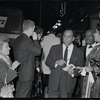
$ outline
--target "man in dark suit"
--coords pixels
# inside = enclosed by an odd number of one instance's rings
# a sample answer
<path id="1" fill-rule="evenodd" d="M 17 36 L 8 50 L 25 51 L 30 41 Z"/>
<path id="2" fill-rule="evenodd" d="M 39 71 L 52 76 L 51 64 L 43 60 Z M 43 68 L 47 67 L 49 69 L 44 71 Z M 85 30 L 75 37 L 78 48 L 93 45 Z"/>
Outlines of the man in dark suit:
<path id="1" fill-rule="evenodd" d="M 82 67 L 84 63 L 84 59 L 83 52 L 79 49 L 73 45 L 72 41 L 74 40 L 73 31 L 71 30 L 65 30 L 63 36 L 63 43 L 58 45 L 55 45 L 51 47 L 50 51 L 46 60 L 46 65 L 50 67 L 51 68 L 51 72 L 49 80 L 49 92 L 48 94 L 49 98 L 59 98 L 57 97 L 66 98 L 71 98 L 74 90 L 75 89 L 76 81 L 76 77 L 80 75 L 78 68 L 77 70 L 77 66 L 78 66 Z M 67 70 L 70 65 L 75 66 L 76 68 L 72 70 Z M 67 52 L 67 53 L 64 52 L 68 51 Z"/>
<path id="2" fill-rule="evenodd" d="M 34 22 L 30 20 L 25 20 L 27 21 L 24 21 L 22 28 L 23 30 L 21 31 L 23 31 L 20 36 L 17 37 L 17 39 L 15 39 L 14 45 L 13 50 L 14 48 L 14 58 L 20 62 L 20 65 L 18 69 L 18 79 L 16 88 L 16 92 L 15 97 L 19 97 L 18 98 L 22 97 L 26 98 L 24 97 L 28 98 L 32 96 L 31 95 L 32 83 L 34 79 L 35 63 L 35 56 L 36 56 L 40 55 L 41 51 L 41 48 L 37 40 L 37 34 L 34 32 L 35 24 Z M 31 37 L 29 36 L 32 36 L 33 40 L 29 38 Z"/>

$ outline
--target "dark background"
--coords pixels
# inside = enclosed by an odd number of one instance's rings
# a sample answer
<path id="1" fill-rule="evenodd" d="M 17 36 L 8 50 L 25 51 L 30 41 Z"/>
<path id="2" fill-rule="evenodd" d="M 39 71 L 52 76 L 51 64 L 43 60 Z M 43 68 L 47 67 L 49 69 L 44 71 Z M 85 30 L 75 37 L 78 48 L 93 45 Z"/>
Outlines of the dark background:
<path id="1" fill-rule="evenodd" d="M 56 23 L 58 19 L 61 19 L 62 21 L 62 25 L 59 31 L 61 31 L 65 28 L 71 28 L 75 30 L 86 30 L 86 28 L 89 28 L 90 22 L 90 16 L 96 12 L 97 12 L 100 6 L 100 1 L 98 0 L 21 0 L 13 1 L 1 0 L 0 3 L 0 7 L 6 8 L 15 9 L 15 8 L 21 10 L 23 13 L 24 19 L 29 19 L 33 20 L 36 24 L 44 29 L 44 32 L 46 32 Z M 61 3 L 65 3 L 64 2 L 66 3 L 66 12 L 64 16 L 63 17 L 59 16 L 62 14 L 60 13 L 61 7 Z M 82 19 L 86 19 L 82 22 L 81 21 Z"/>

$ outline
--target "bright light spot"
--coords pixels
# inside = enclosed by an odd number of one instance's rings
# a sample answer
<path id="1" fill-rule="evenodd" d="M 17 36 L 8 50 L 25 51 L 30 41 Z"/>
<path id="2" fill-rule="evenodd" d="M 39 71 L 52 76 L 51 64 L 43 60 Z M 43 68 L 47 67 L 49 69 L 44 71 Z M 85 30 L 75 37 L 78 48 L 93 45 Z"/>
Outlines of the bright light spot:
<path id="1" fill-rule="evenodd" d="M 49 33 L 50 33 L 50 31 L 46 32 Z"/>
<path id="2" fill-rule="evenodd" d="M 58 23 L 58 26 L 61 26 L 61 23 Z"/>
<path id="3" fill-rule="evenodd" d="M 58 28 L 58 26 L 54 25 L 53 27 L 54 29 Z"/>
<path id="4" fill-rule="evenodd" d="M 61 20 L 58 20 L 58 22 L 61 22 Z"/>
<path id="5" fill-rule="evenodd" d="M 83 19 L 82 19 L 81 22 L 85 20 Z"/>

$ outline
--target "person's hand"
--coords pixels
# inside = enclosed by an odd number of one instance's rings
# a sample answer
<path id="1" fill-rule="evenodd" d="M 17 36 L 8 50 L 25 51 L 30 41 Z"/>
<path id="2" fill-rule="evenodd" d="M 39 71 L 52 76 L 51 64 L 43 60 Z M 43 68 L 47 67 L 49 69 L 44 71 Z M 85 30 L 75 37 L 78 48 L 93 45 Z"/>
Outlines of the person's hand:
<path id="1" fill-rule="evenodd" d="M 69 75 L 70 73 L 71 77 L 74 72 L 75 66 L 72 64 L 69 65 L 68 73 Z"/>
<path id="2" fill-rule="evenodd" d="M 58 60 L 54 63 L 61 66 L 67 63 L 62 59 Z"/>
<path id="3" fill-rule="evenodd" d="M 65 71 L 69 71 L 69 69 L 74 69 L 76 67 L 72 64 L 70 64 L 62 69 Z"/>
<path id="4" fill-rule="evenodd" d="M 96 73 L 100 73 L 100 72 L 99 68 L 95 66 L 94 69 L 94 70 Z"/>
<path id="5" fill-rule="evenodd" d="M 65 67 L 61 70 L 68 71 L 69 67 L 67 66 Z"/>
<path id="6" fill-rule="evenodd" d="M 68 74 L 72 75 L 74 73 L 74 69 L 69 69 L 68 72 Z"/>
<path id="7" fill-rule="evenodd" d="M 17 61 L 14 61 L 12 65 L 12 69 L 14 70 L 21 64 Z"/>
<path id="8" fill-rule="evenodd" d="M 33 32 L 32 36 L 33 40 L 37 40 L 38 37 L 36 32 Z"/>
<path id="9" fill-rule="evenodd" d="M 87 66 L 86 68 L 85 66 L 85 71 L 87 72 L 91 72 L 93 69 L 92 70 L 91 66 Z"/>
<path id="10" fill-rule="evenodd" d="M 83 67 L 77 66 L 76 69 L 79 69 L 78 73 L 81 73 L 83 71 Z"/>

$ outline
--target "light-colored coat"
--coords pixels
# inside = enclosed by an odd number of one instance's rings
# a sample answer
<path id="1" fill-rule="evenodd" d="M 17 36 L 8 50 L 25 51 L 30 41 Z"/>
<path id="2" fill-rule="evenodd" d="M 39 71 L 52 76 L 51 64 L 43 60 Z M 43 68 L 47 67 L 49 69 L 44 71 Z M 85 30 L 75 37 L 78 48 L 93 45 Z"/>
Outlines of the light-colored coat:
<path id="1" fill-rule="evenodd" d="M 60 44 L 60 39 L 53 34 L 50 34 L 46 36 L 45 35 L 41 43 L 41 45 L 43 49 L 42 60 L 41 65 L 42 63 L 42 70 L 43 74 L 50 74 L 51 72 L 50 68 L 45 64 L 46 59 L 50 50 L 51 46 L 58 44 Z"/>

